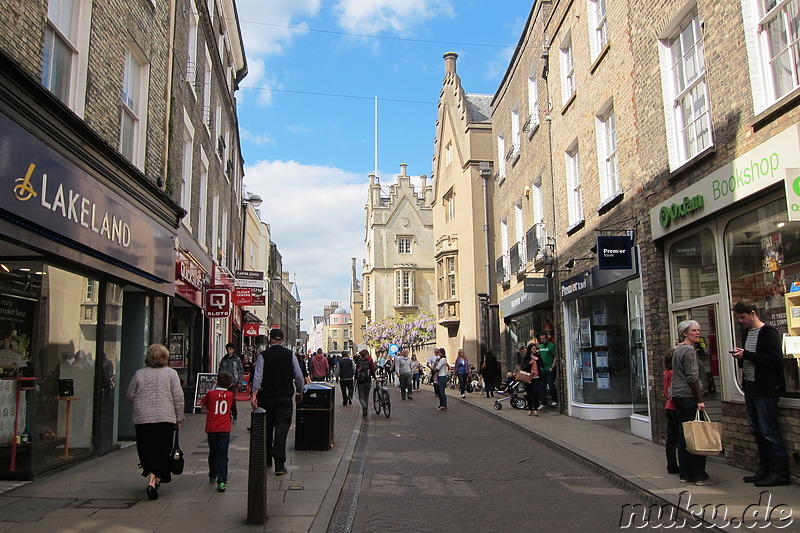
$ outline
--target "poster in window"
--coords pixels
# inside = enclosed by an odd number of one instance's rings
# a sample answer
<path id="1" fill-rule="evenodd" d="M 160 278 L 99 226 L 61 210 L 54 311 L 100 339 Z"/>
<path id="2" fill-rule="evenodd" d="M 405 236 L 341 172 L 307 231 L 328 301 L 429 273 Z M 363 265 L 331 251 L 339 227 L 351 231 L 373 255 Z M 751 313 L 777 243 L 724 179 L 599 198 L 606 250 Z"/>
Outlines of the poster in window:
<path id="1" fill-rule="evenodd" d="M 591 346 L 591 320 L 588 318 L 580 318 L 580 346 L 585 347 Z"/>
<path id="2" fill-rule="evenodd" d="M 169 337 L 169 366 L 173 368 L 184 368 L 185 364 L 185 334 L 181 333 L 171 333 Z"/>
<path id="3" fill-rule="evenodd" d="M 593 321 L 595 326 L 606 326 L 606 316 L 605 309 L 593 309 Z"/>
<path id="4" fill-rule="evenodd" d="M 610 380 L 609 373 L 597 373 L 597 383 L 596 388 L 599 390 L 610 390 Z"/>
<path id="5" fill-rule="evenodd" d="M 0 294 L 0 374 L 4 377 L 12 377 L 16 376 L 20 368 L 27 366 L 30 356 L 30 341 L 32 334 L 34 319 L 35 301 L 26 298 L 4 294 Z"/>
<path id="6" fill-rule="evenodd" d="M 597 368 L 605 368 L 605 369 L 609 368 L 608 357 L 608 351 L 599 351 L 595 353 L 596 360 L 596 364 Z"/>
<path id="7" fill-rule="evenodd" d="M 594 345 L 597 347 L 608 347 L 608 330 L 599 330 L 594 332 Z"/>
<path id="8" fill-rule="evenodd" d="M 592 356 L 593 356 L 592 352 L 586 351 L 581 353 L 582 358 L 583 376 L 583 382 L 594 382 L 594 372 Z"/>

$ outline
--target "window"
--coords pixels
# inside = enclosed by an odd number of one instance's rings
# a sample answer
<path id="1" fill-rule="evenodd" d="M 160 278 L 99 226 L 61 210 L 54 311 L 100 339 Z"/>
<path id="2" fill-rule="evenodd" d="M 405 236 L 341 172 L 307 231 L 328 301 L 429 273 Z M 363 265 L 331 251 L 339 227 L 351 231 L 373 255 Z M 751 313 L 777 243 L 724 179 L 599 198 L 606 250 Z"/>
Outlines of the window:
<path id="1" fill-rule="evenodd" d="M 569 225 L 573 226 L 584 220 L 583 219 L 582 189 L 581 182 L 579 155 L 577 143 L 566 151 L 566 177 L 568 201 L 568 207 Z"/>
<path id="2" fill-rule="evenodd" d="M 514 246 L 517 246 L 520 258 L 521 266 L 524 266 L 526 261 L 524 247 L 522 244 L 524 243 L 525 228 L 524 227 L 523 216 L 522 201 L 520 201 L 514 206 L 515 222 L 515 236 L 516 240 Z"/>
<path id="3" fill-rule="evenodd" d="M 41 83 L 79 116 L 83 116 L 88 65 L 88 53 L 91 4 L 85 0 L 50 0 L 48 4 L 47 17 L 44 36 L 42 74 Z"/>
<path id="4" fill-rule="evenodd" d="M 455 194 L 452 188 L 443 196 L 443 204 L 445 212 L 445 220 L 447 221 L 454 220 L 456 212 L 455 199 Z"/>
<path id="5" fill-rule="evenodd" d="M 411 254 L 412 237 L 398 237 L 398 254 Z"/>
<path id="6" fill-rule="evenodd" d="M 198 221 L 197 225 L 198 231 L 196 235 L 198 242 L 204 247 L 206 246 L 207 232 L 207 207 L 208 185 L 209 162 L 204 150 L 201 147 L 201 163 L 199 189 L 200 193 L 197 212 L 198 214 Z"/>
<path id="7" fill-rule="evenodd" d="M 505 141 L 504 137 L 500 134 L 497 138 L 497 143 L 498 165 L 497 164 L 498 172 L 498 176 L 501 180 L 505 178 L 506 174 L 506 162 Z"/>
<path id="8" fill-rule="evenodd" d="M 695 14 L 679 28 L 670 38 L 661 41 L 662 86 L 664 91 L 665 115 L 667 119 L 668 147 L 671 167 L 675 169 L 711 146 L 712 140 L 708 98 L 705 77 L 705 66 L 703 41 L 698 18 Z"/>
<path id="9" fill-rule="evenodd" d="M 519 110 L 514 108 L 511 113 L 511 135 L 513 144 L 510 150 L 508 159 L 513 163 L 517 160 L 520 154 L 521 145 L 520 136 L 520 125 Z"/>
<path id="10" fill-rule="evenodd" d="M 396 276 L 396 306 L 410 306 L 414 305 L 413 294 L 413 271 L 399 270 L 395 272 Z"/>
<path id="11" fill-rule="evenodd" d="M 184 112 L 184 124 L 185 128 L 182 160 L 181 183 L 181 205 L 187 212 L 186 216 L 182 219 L 185 225 L 190 226 L 191 215 L 192 193 L 194 130 L 188 115 Z"/>
<path id="12" fill-rule="evenodd" d="M 442 257 L 437 260 L 437 266 L 438 288 L 439 300 L 457 299 L 457 263 L 455 255 L 451 255 Z"/>
<path id="13" fill-rule="evenodd" d="M 561 69 L 562 99 L 562 105 L 566 105 L 569 100 L 576 91 L 576 87 L 573 54 L 573 49 L 570 35 L 568 35 L 565 40 L 560 49 L 561 53 Z"/>
<path id="14" fill-rule="evenodd" d="M 220 104 L 218 98 L 218 102 L 215 109 L 215 134 L 213 140 L 217 157 L 221 160 L 223 155 L 224 149 L 224 141 L 221 135 L 222 129 L 222 108 Z"/>
<path id="15" fill-rule="evenodd" d="M 539 122 L 538 88 L 536 75 L 534 72 L 528 79 L 528 111 L 529 115 L 527 121 L 529 135 L 532 135 L 536 128 L 538 128 Z"/>
<path id="16" fill-rule="evenodd" d="M 203 84 L 203 122 L 210 133 L 211 126 L 211 58 L 206 48 L 205 57 L 205 62 Z"/>
<path id="17" fill-rule="evenodd" d="M 508 223 L 506 219 L 502 219 L 501 222 L 501 242 L 502 262 L 503 274 L 502 279 L 507 281 L 510 271 L 510 261 L 508 253 L 509 247 L 509 236 Z"/>
<path id="18" fill-rule="evenodd" d="M 669 268 L 671 276 L 672 302 L 681 302 L 693 299 L 718 294 L 719 288 L 714 235 L 708 228 L 677 241 L 671 247 L 669 253 Z"/>
<path id="19" fill-rule="evenodd" d="M 219 247 L 220 242 L 219 235 L 219 196 L 215 194 L 212 198 L 211 215 L 211 249 L 212 257 L 216 259 L 218 263 L 222 263 L 222 257 L 221 250 Z"/>
<path id="20" fill-rule="evenodd" d="M 338 330 L 334 329 L 332 331 L 332 337 L 334 338 L 338 338 Z"/>
<path id="21" fill-rule="evenodd" d="M 364 294 L 363 309 L 370 309 L 370 279 L 367 275 L 364 278 Z"/>
<path id="22" fill-rule="evenodd" d="M 593 61 L 599 56 L 608 42 L 606 15 L 606 0 L 588 0 L 587 7 L 590 36 L 590 49 L 591 57 Z"/>
<path id="23" fill-rule="evenodd" d="M 190 85 L 193 94 L 195 94 L 197 78 L 197 53 L 198 15 L 192 9 L 187 13 L 189 22 L 188 37 L 188 57 L 186 71 L 186 80 Z"/>
<path id="24" fill-rule="evenodd" d="M 544 206 L 542 188 L 542 178 L 540 174 L 532 184 L 531 189 L 531 208 L 534 226 L 534 232 L 538 245 L 538 251 L 537 256 L 542 256 L 544 247 L 546 243 L 546 235 L 544 221 Z M 532 260 L 532 257 L 527 258 Z M 532 243 L 525 243 L 530 245 Z"/>
<path id="25" fill-rule="evenodd" d="M 148 66 L 131 50 L 126 50 L 122 91 L 122 104 L 120 124 L 120 150 L 123 156 L 141 169 L 144 165 L 144 153 L 146 133 L 147 90 L 148 82 Z"/>
<path id="26" fill-rule="evenodd" d="M 345 339 L 349 338 L 349 331 L 348 329 L 344 329 L 343 332 L 343 338 Z"/>
<path id="27" fill-rule="evenodd" d="M 333 344 L 333 351 L 338 350 L 338 343 L 337 341 L 333 341 L 332 346 Z"/>
<path id="28" fill-rule="evenodd" d="M 617 154 L 615 117 L 613 107 L 609 105 L 606 110 L 596 117 L 597 128 L 598 160 L 601 205 L 616 196 L 620 192 L 619 173 Z"/>
<path id="29" fill-rule="evenodd" d="M 453 299 L 457 297 L 456 279 L 456 260 L 455 256 L 451 256 L 446 258 L 446 271 L 447 281 L 448 297 Z"/>
<path id="30" fill-rule="evenodd" d="M 800 24 L 800 2 L 796 0 L 742 0 L 742 9 L 748 53 L 756 61 L 751 61 L 751 74 L 755 109 L 757 113 L 762 111 L 781 98 L 800 86 L 800 56 L 798 28 Z"/>

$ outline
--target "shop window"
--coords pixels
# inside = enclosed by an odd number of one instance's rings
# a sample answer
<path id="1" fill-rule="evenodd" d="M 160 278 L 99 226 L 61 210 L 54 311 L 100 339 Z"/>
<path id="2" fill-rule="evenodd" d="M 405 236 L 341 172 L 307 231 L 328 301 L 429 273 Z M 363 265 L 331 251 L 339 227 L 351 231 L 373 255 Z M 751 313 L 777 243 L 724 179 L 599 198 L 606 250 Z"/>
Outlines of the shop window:
<path id="1" fill-rule="evenodd" d="M 670 250 L 670 264 L 672 291 L 672 302 L 679 302 L 719 293 L 719 287 L 714 237 L 710 229 L 706 229 L 687 237 L 673 244 Z"/>
<path id="2" fill-rule="evenodd" d="M 785 200 L 777 200 L 733 219 L 725 230 L 725 243 L 730 273 L 730 298 L 733 303 L 745 297 L 757 303 L 760 318 L 765 322 L 774 325 L 782 335 L 788 332 L 785 294 L 790 291 L 791 284 L 800 280 L 800 222 L 788 222 Z M 793 354 L 784 358 L 784 367 L 788 397 L 800 398 L 800 366 Z M 734 323 L 735 343 L 741 346 L 741 336 L 738 325 Z"/>

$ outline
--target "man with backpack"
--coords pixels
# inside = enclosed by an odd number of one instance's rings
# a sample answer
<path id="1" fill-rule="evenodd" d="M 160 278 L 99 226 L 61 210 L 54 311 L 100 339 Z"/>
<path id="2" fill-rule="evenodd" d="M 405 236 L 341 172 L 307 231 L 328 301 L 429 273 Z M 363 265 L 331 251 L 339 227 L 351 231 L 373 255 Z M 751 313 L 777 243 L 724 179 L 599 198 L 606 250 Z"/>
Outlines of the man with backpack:
<path id="1" fill-rule="evenodd" d="M 376 365 L 369 354 L 368 350 L 364 349 L 359 352 L 356 364 L 356 385 L 360 404 L 362 408 L 362 416 L 366 418 L 368 410 L 369 395 L 371 387 L 371 381 L 375 378 Z"/>
<path id="2" fill-rule="evenodd" d="M 338 375 L 338 379 L 341 385 L 343 405 L 352 405 L 352 399 L 354 386 L 355 368 L 354 361 L 349 356 L 349 352 L 343 352 L 338 364 L 339 373 Z"/>

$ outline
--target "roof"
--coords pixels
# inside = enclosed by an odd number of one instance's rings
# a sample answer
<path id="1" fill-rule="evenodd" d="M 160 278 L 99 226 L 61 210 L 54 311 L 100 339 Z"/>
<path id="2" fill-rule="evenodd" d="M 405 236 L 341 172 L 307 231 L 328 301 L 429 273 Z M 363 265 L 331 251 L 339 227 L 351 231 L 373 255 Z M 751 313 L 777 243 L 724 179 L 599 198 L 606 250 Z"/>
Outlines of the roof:
<path id="1" fill-rule="evenodd" d="M 466 102 L 467 122 L 470 123 L 491 123 L 491 101 L 493 97 L 492 95 L 475 94 L 466 94 L 465 97 Z"/>
<path id="2" fill-rule="evenodd" d="M 349 314 L 349 312 L 344 308 L 340 306 L 331 314 Z"/>

